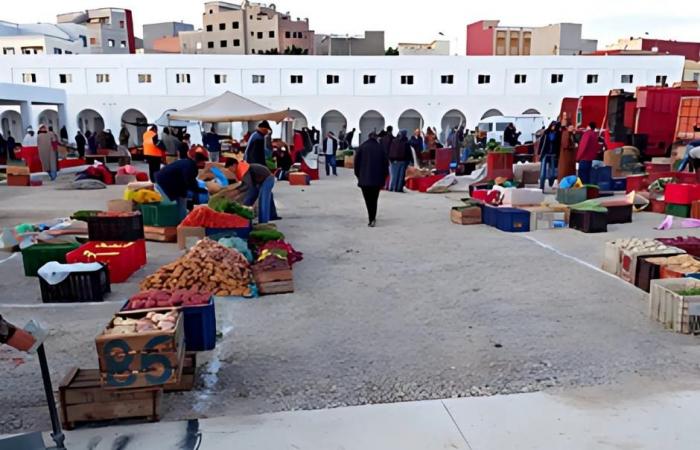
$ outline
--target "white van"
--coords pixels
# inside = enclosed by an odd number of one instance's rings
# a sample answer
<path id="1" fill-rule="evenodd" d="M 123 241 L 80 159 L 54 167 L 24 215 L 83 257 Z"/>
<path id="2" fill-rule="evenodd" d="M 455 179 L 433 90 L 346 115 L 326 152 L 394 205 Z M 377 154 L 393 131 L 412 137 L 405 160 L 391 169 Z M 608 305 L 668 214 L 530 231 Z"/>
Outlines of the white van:
<path id="1" fill-rule="evenodd" d="M 543 116 L 537 115 L 522 115 L 518 116 L 493 116 L 481 120 L 478 126 L 480 130 L 487 132 L 487 140 L 493 139 L 497 142 L 503 145 L 504 130 L 511 121 L 515 126 L 517 131 L 521 133 L 519 140 L 521 143 L 534 142 L 536 132 L 545 126 L 545 120 Z"/>

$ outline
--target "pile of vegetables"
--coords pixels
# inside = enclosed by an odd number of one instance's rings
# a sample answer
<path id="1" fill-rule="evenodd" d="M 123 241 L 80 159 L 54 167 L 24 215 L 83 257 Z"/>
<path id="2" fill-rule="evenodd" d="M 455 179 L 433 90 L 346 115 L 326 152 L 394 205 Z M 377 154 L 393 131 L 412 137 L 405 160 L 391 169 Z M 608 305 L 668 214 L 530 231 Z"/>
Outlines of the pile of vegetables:
<path id="1" fill-rule="evenodd" d="M 231 214 L 215 211 L 208 206 L 204 205 L 200 205 L 195 207 L 185 218 L 180 225 L 184 226 L 193 227 L 218 228 L 244 228 L 250 226 L 250 219 L 245 218 L 238 215 Z"/>
<path id="2" fill-rule="evenodd" d="M 179 313 L 176 309 L 165 313 L 160 313 L 153 311 L 148 312 L 144 318 L 140 319 L 127 318 L 119 317 L 115 317 L 112 322 L 112 327 L 105 330 L 105 334 L 109 335 L 113 335 L 139 333 L 153 331 L 167 331 L 175 329 Z"/>
<path id="3" fill-rule="evenodd" d="M 700 261 L 688 254 L 683 254 L 666 258 L 664 264 L 663 264 L 667 269 L 680 274 L 692 274 L 700 272 Z"/>
<path id="4" fill-rule="evenodd" d="M 240 252 L 225 247 L 214 241 L 205 238 L 199 242 L 182 257 L 174 262 L 162 267 L 153 274 L 145 278 L 139 287 L 143 290 L 176 290 L 180 289 L 193 290 L 201 292 L 210 292 L 218 296 L 251 296 L 250 290 L 251 276 L 250 265 L 246 259 Z"/>
<path id="5" fill-rule="evenodd" d="M 195 306 L 208 304 L 211 294 L 201 292 L 195 289 L 178 289 L 173 291 L 153 290 L 144 291 L 132 296 L 129 300 L 125 309 L 130 310 L 148 309 L 159 307 L 166 307 Z"/>
<path id="6" fill-rule="evenodd" d="M 277 257 L 286 259 L 289 267 L 303 259 L 303 254 L 295 250 L 292 245 L 282 240 L 276 240 L 267 242 L 259 248 L 259 254 L 258 261 L 261 261 L 261 257 L 264 255 L 271 254 L 277 256 Z"/>
<path id="7" fill-rule="evenodd" d="M 288 270 L 290 267 L 287 257 L 286 252 L 282 252 L 275 250 L 265 249 L 260 254 L 255 265 L 255 269 L 265 271 Z"/>
<path id="8" fill-rule="evenodd" d="M 108 211 L 86 210 L 82 210 L 74 213 L 71 217 L 73 220 L 87 221 L 91 218 L 98 217 L 131 217 L 142 214 L 138 211 L 131 212 L 115 211 Z"/>
<path id="9" fill-rule="evenodd" d="M 217 212 L 233 214 L 240 216 L 247 219 L 254 219 L 254 212 L 252 208 L 240 204 L 240 203 L 222 196 L 215 196 L 210 198 L 208 205 L 211 209 Z"/>
<path id="10" fill-rule="evenodd" d="M 664 193 L 666 184 L 673 183 L 675 179 L 668 177 L 666 178 L 660 178 L 656 180 L 649 185 L 648 190 L 649 192 Z"/>
<path id="11" fill-rule="evenodd" d="M 700 295 L 700 287 L 692 287 L 694 288 L 690 288 L 680 291 L 676 292 L 682 296 L 696 296 Z"/>

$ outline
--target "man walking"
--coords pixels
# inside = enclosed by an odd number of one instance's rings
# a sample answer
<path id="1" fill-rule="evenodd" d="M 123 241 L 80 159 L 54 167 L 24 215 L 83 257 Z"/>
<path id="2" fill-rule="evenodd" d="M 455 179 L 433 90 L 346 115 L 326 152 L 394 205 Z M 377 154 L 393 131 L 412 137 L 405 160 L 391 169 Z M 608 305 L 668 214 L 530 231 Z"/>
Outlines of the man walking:
<path id="1" fill-rule="evenodd" d="M 250 138 L 248 140 L 248 144 L 244 156 L 245 161 L 251 164 L 258 164 L 266 166 L 265 137 L 271 132 L 271 128 L 267 120 L 263 120 L 258 126 L 255 132 L 251 134 Z"/>
<path id="2" fill-rule="evenodd" d="M 376 220 L 379 194 L 381 189 L 384 185 L 388 172 L 389 162 L 386 154 L 380 143 L 378 142 L 376 134 L 372 132 L 367 140 L 356 150 L 354 162 L 354 172 L 358 180 L 358 186 L 362 191 L 368 214 L 369 221 L 368 227 L 376 227 Z"/>
<path id="3" fill-rule="evenodd" d="M 409 162 L 412 158 L 412 153 L 411 148 L 408 142 L 406 130 L 400 130 L 400 131 L 396 138 L 392 142 L 388 156 L 391 165 L 390 167 L 391 177 L 389 190 L 393 192 L 403 192 L 405 179 L 406 170 Z"/>
<path id="4" fill-rule="evenodd" d="M 330 176 L 331 168 L 334 176 L 337 176 L 336 156 L 336 152 L 338 148 L 338 141 L 332 132 L 328 132 L 326 138 L 323 143 L 323 151 L 325 158 L 325 166 L 326 176 Z"/>

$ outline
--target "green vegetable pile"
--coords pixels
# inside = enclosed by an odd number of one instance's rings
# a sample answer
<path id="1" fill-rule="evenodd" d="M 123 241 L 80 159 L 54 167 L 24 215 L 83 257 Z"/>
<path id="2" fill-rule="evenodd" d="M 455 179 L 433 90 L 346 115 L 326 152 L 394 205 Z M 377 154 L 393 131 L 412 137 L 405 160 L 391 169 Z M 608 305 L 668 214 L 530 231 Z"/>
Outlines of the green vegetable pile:
<path id="1" fill-rule="evenodd" d="M 269 230 L 264 229 L 262 230 L 256 229 L 251 232 L 249 238 L 251 240 L 263 242 L 281 240 L 285 238 L 283 233 L 276 230 L 268 229 Z"/>
<path id="2" fill-rule="evenodd" d="M 574 210 L 585 211 L 600 212 L 604 213 L 608 211 L 606 207 L 602 206 L 599 201 L 593 200 L 587 200 L 570 206 L 570 209 Z"/>
<path id="3" fill-rule="evenodd" d="M 682 296 L 696 296 L 700 295 L 700 287 L 692 287 L 694 288 L 690 288 L 680 291 L 676 292 Z"/>
<path id="4" fill-rule="evenodd" d="M 254 213 L 252 209 L 242 205 L 239 203 L 222 196 L 214 196 L 209 199 L 208 206 L 213 210 L 218 212 L 234 214 L 247 219 L 253 219 Z"/>

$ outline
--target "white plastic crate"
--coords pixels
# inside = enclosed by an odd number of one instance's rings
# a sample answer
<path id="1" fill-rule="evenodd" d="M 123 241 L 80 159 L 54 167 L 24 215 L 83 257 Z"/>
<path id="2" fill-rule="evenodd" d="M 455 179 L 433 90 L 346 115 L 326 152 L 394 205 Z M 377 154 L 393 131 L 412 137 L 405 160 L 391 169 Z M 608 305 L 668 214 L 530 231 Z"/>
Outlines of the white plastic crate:
<path id="1" fill-rule="evenodd" d="M 503 199 L 503 204 L 513 206 L 540 205 L 544 200 L 544 195 L 540 189 L 520 188 L 508 188 L 504 190 Z"/>

